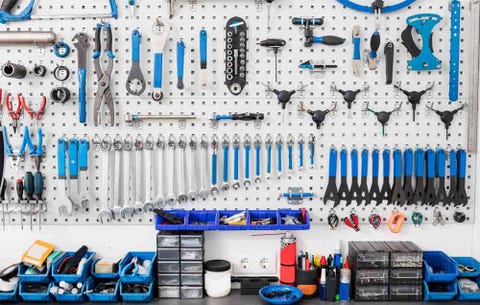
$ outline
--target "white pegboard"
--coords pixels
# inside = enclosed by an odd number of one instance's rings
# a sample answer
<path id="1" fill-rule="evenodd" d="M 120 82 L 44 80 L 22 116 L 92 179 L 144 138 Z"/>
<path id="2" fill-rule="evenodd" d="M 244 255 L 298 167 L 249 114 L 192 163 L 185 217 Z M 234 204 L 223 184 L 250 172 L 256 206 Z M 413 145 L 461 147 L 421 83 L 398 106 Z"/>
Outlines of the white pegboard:
<path id="1" fill-rule="evenodd" d="M 76 56 L 71 40 L 77 32 L 86 32 L 90 39 L 89 55 L 93 54 L 94 27 L 101 20 L 33 21 L 8 24 L 3 30 L 52 30 L 72 47 L 72 54 L 64 59 L 57 58 L 49 47 L 43 56 L 35 47 L 0 47 L 2 61 L 21 62 L 31 71 L 35 63 L 42 63 L 51 71 L 59 64 L 66 65 L 73 73 L 65 83 L 59 83 L 49 73 L 43 79 L 29 75 L 23 80 L 13 80 L 0 76 L 0 87 L 14 94 L 21 93 L 37 107 L 41 93 L 48 96 L 51 87 L 63 85 L 69 88 L 74 96 L 65 105 L 48 103 L 44 119 L 40 122 L 45 134 L 46 156 L 41 166 L 45 179 L 44 199 L 49 208 L 53 205 L 56 190 L 56 142 L 59 137 L 110 136 L 142 135 L 144 139 L 150 134 L 156 138 L 159 134 L 180 136 L 195 134 L 199 140 L 203 133 L 210 138 L 214 133 L 221 138 L 225 133 L 231 137 L 236 133 L 242 138 L 248 133 L 251 137 L 282 134 L 284 141 L 290 132 L 296 140 L 300 132 L 306 139 L 311 132 L 316 136 L 316 169 L 298 171 L 298 158 L 294 158 L 294 172 L 290 177 L 285 171 L 282 178 L 254 184 L 247 190 L 243 187 L 237 191 L 220 192 L 219 196 L 171 207 L 203 209 L 260 209 L 287 207 L 286 199 L 278 199 L 278 194 L 287 190 L 289 186 L 300 186 L 315 193 L 315 197 L 301 205 L 309 210 L 313 223 L 325 223 L 330 206 L 322 204 L 328 177 L 328 151 L 330 147 L 373 145 L 393 147 L 416 146 L 466 146 L 466 112 L 460 113 L 450 127 L 450 138 L 446 142 L 443 124 L 436 115 L 426 111 L 425 105 L 431 101 L 441 110 L 457 108 L 448 99 L 449 21 L 448 1 L 417 0 L 410 8 L 382 16 L 381 21 L 382 44 L 379 51 L 381 62 L 377 71 L 369 71 L 365 64 L 362 77 L 356 79 L 351 72 L 352 43 L 350 38 L 353 25 L 362 26 L 362 50 L 368 48 L 370 36 L 375 26 L 374 16 L 346 9 L 333 0 L 288 2 L 284 0 L 275 0 L 271 6 L 272 30 L 267 34 L 265 2 L 259 11 L 254 1 L 200 0 L 193 11 L 188 1 L 174 1 L 175 15 L 170 21 L 171 31 L 164 55 L 164 83 L 165 97 L 159 104 L 146 95 L 151 91 L 153 64 L 152 26 L 158 16 L 167 21 L 166 7 L 162 1 L 145 0 L 137 2 L 136 17 L 130 17 L 128 5 L 119 1 L 119 20 L 107 20 L 113 27 L 115 61 L 111 85 L 115 103 L 115 127 L 94 127 L 92 111 L 97 84 L 91 56 L 87 60 L 88 125 L 78 124 Z M 406 26 L 405 18 L 420 12 L 433 12 L 442 16 L 444 20 L 434 29 L 433 44 L 435 53 L 443 62 L 442 70 L 427 72 L 407 72 L 406 63 L 409 56 L 400 41 L 400 34 Z M 231 95 L 224 84 L 224 26 L 233 15 L 244 18 L 248 26 L 248 84 L 238 97 Z M 101 157 L 91 149 L 89 174 L 92 193 L 98 200 L 89 211 L 75 211 L 72 217 L 59 217 L 56 210 L 50 209 L 43 216 L 42 224 L 96 224 L 102 196 L 106 190 L 101 186 Z M 386 38 L 395 43 L 395 65 L 394 82 L 399 82 L 408 90 L 424 89 L 430 82 L 436 82 L 433 90 L 423 98 L 417 110 L 417 122 L 412 122 L 411 108 L 405 97 L 390 85 L 385 85 L 383 47 Z M 309 16 L 324 17 L 324 25 L 313 30 L 316 36 L 332 34 L 348 38 L 342 46 L 334 47 L 315 45 L 311 48 L 303 48 L 303 32 L 289 20 L 293 16 Z M 131 31 L 136 28 L 142 33 L 141 67 L 147 81 L 147 92 L 141 97 L 128 96 L 125 86 L 131 63 Z M 141 129 L 127 126 L 122 118 L 126 112 L 147 114 L 195 114 L 198 118 L 182 130 L 176 122 L 144 124 Z M 462 5 L 462 36 L 460 74 L 460 101 L 468 105 L 469 53 L 469 11 L 467 2 Z M 86 0 L 79 4 L 57 0 L 47 5 L 40 1 L 36 13 L 55 13 L 108 11 L 108 3 L 100 5 L 98 0 Z M 252 110 L 265 113 L 266 118 L 259 130 L 251 123 L 220 123 L 217 130 L 211 129 L 209 119 L 213 113 L 247 112 Z M 335 116 L 329 116 L 318 132 L 308 116 L 297 118 L 297 105 L 301 100 L 308 109 L 326 109 L 334 100 L 339 104 Z M 266 95 L 264 82 L 272 82 L 273 88 L 290 90 L 299 88 L 300 83 L 307 85 L 305 95 L 295 94 L 284 115 L 276 100 Z M 391 110 L 397 102 L 403 101 L 401 112 L 392 117 L 386 128 L 386 136 L 382 138 L 380 126 L 373 114 L 362 116 L 361 104 L 367 100 L 375 110 Z M 208 39 L 208 89 L 202 90 L 199 85 L 199 31 L 206 28 Z M 256 44 L 261 40 L 279 37 L 288 42 L 279 54 L 279 83 L 273 84 L 274 56 Z M 332 94 L 329 87 L 333 81 L 341 89 L 359 89 L 367 82 L 370 88 L 368 95 L 359 95 L 350 114 L 340 94 Z M 468 155 L 467 192 L 470 198 L 468 207 L 462 209 L 470 222 L 474 222 L 475 155 Z M 186 46 L 184 90 L 176 89 L 176 63 L 175 44 L 182 37 Z M 323 77 L 315 78 L 297 67 L 309 58 L 339 65 L 337 69 L 329 69 Z M 16 201 L 14 182 L 25 170 L 15 173 L 8 169 L 6 176 L 9 180 L 8 199 Z M 151 223 L 151 215 L 139 214 L 131 219 L 116 219 L 116 223 L 134 224 Z M 372 207 L 361 207 L 356 208 L 365 222 Z M 389 218 L 391 206 L 376 208 L 383 216 Z M 419 207 L 427 219 L 431 217 L 434 209 Z M 20 144 L 20 136 L 9 134 L 13 146 Z M 450 221 L 454 208 L 441 208 Z M 243 150 L 240 151 L 240 177 L 243 177 Z M 338 207 L 339 216 L 345 216 L 350 208 Z M 219 148 L 219 182 L 221 178 L 222 152 Z M 19 217 L 11 215 L 7 222 L 19 224 Z M 11 121 L 4 109 L 3 124 L 8 125 Z M 27 159 L 26 168 L 33 171 L 33 162 Z M 20 122 L 31 124 L 30 118 L 24 117 Z M 405 207 L 406 216 L 411 213 L 413 207 Z M 288 160 L 284 146 L 283 164 Z M 230 161 L 230 178 L 234 164 Z"/>

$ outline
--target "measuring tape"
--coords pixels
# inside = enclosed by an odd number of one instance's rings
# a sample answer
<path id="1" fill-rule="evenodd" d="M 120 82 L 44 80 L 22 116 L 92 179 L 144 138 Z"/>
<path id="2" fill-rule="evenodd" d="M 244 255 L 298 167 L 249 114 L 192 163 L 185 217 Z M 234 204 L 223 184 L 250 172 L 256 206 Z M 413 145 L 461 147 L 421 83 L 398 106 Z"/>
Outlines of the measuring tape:
<path id="1" fill-rule="evenodd" d="M 478 117 L 478 89 L 480 84 L 479 81 L 479 63 L 480 59 L 479 46 L 480 31 L 479 27 L 480 9 L 480 0 L 474 0 L 471 2 L 472 18 L 472 35 L 471 39 L 472 47 L 472 56 L 471 61 L 472 69 L 472 73 L 470 77 L 470 90 L 471 90 L 469 106 L 468 117 L 467 148 L 468 152 L 473 153 L 477 153 L 477 139 Z"/>

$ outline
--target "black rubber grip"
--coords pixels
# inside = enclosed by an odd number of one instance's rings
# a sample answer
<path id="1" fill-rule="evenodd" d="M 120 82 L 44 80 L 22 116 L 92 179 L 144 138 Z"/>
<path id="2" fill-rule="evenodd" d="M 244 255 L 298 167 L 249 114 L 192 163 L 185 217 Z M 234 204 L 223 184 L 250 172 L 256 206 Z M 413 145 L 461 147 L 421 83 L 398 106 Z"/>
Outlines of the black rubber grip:
<path id="1" fill-rule="evenodd" d="M 374 52 L 378 51 L 378 50 L 380 46 L 380 34 L 378 32 L 374 32 L 371 37 L 370 42 L 370 47 L 371 51 L 375 51 Z"/>
<path id="2" fill-rule="evenodd" d="M 265 39 L 267 40 L 263 40 L 260 42 L 260 46 L 267 47 L 280 47 L 285 46 L 286 42 L 285 40 L 281 39 Z"/>
<path id="3" fill-rule="evenodd" d="M 28 200 L 32 200 L 34 192 L 34 180 L 33 173 L 29 171 L 27 172 L 26 172 L 24 180 L 25 193 Z"/>
<path id="4" fill-rule="evenodd" d="M 95 48 L 94 52 L 101 52 L 101 32 L 102 28 L 101 27 L 97 27 L 95 30 Z"/>
<path id="5" fill-rule="evenodd" d="M 233 114 L 232 116 L 232 120 L 250 121 L 259 120 L 263 120 L 264 118 L 264 114 L 262 113 L 244 113 L 240 114 Z"/>
<path id="6" fill-rule="evenodd" d="M 415 43 L 413 39 L 412 34 L 413 27 L 411 26 L 407 26 L 407 27 L 401 34 L 402 43 L 407 49 L 407 50 L 413 58 L 417 57 L 420 53 L 420 50 Z"/>
<path id="7" fill-rule="evenodd" d="M 323 36 L 323 41 L 322 43 L 326 45 L 340 45 L 344 43 L 345 42 L 345 38 L 340 37 L 331 35 L 326 35 L 328 36 Z"/>
<path id="8" fill-rule="evenodd" d="M 3 11 L 7 13 L 10 13 L 11 11 L 16 5 L 19 0 L 4 0 L 2 3 L 1 8 L 0 6 L 1 11 Z"/>
<path id="9" fill-rule="evenodd" d="M 106 49 L 108 51 L 112 51 L 112 32 L 111 27 L 106 27 L 106 36 L 107 34 Z"/>
<path id="10" fill-rule="evenodd" d="M 386 67 L 386 84 L 392 84 L 393 80 L 393 75 L 394 55 L 394 46 L 393 42 L 388 42 L 385 44 L 384 51 Z"/>

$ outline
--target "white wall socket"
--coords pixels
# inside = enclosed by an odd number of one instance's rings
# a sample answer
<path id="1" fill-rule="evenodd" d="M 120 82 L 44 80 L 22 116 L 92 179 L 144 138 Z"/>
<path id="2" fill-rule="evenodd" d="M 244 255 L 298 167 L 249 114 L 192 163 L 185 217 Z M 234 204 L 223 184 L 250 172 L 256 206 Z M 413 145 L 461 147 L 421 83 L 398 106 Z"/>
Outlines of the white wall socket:
<path id="1" fill-rule="evenodd" d="M 269 275 L 277 275 L 277 257 L 276 253 L 265 253 L 261 254 L 244 255 L 239 257 L 233 261 L 233 275 L 238 276 L 246 276 Z"/>

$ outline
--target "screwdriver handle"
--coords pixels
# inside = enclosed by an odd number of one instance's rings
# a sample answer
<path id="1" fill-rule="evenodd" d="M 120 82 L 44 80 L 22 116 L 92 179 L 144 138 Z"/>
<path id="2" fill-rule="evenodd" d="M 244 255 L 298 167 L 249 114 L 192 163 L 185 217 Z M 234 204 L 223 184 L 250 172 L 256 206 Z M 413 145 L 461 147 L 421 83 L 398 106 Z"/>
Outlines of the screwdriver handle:
<path id="1" fill-rule="evenodd" d="M 264 118 L 264 114 L 262 113 L 243 113 L 239 114 L 233 114 L 232 116 L 232 120 L 251 121 L 259 120 L 263 120 Z"/>
<path id="2" fill-rule="evenodd" d="M 286 41 L 282 39 L 270 38 L 272 39 L 267 39 L 260 41 L 259 45 L 263 47 L 277 48 L 282 47 L 286 45 Z"/>
<path id="3" fill-rule="evenodd" d="M 16 191 L 18 199 L 18 201 L 19 201 L 23 200 L 24 188 L 23 180 L 19 178 L 16 182 Z"/>
<path id="4" fill-rule="evenodd" d="M 39 201 L 41 201 L 43 196 L 43 192 L 44 184 L 43 176 L 40 171 L 39 173 L 38 170 L 34 175 L 34 191 L 35 199 Z"/>
<path id="5" fill-rule="evenodd" d="M 328 36 L 316 37 L 318 36 L 313 36 L 312 38 L 312 42 L 315 43 L 319 43 L 332 46 L 339 45 L 343 44 L 345 42 L 345 38 L 340 37 L 331 35 L 326 35 Z"/>
<path id="6" fill-rule="evenodd" d="M 34 192 L 34 178 L 32 172 L 28 171 L 29 172 L 26 172 L 24 180 L 24 187 L 27 198 L 27 200 L 32 200 Z"/>

